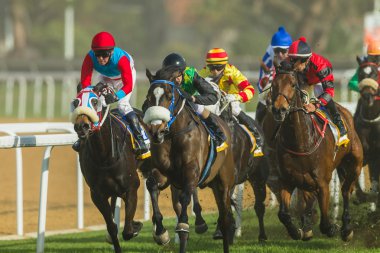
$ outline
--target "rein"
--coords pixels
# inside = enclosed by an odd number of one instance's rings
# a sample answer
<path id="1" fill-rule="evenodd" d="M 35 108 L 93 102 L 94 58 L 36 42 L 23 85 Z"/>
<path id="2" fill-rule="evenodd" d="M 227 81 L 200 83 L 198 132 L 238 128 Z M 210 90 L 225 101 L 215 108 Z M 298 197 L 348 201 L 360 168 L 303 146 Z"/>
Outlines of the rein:
<path id="1" fill-rule="evenodd" d="M 292 150 L 286 147 L 285 146 L 279 139 L 278 142 L 281 148 L 285 150 L 285 151 L 295 155 L 301 156 L 305 156 L 309 155 L 313 153 L 317 150 L 321 143 L 325 135 L 326 128 L 328 123 L 328 120 L 324 120 L 324 122 L 323 129 L 321 130 L 313 116 L 310 114 L 313 112 L 310 112 L 306 111 L 303 107 L 299 107 L 294 105 L 296 100 L 292 99 L 290 99 L 284 94 L 280 92 L 279 92 L 276 97 L 272 101 L 272 107 L 275 100 L 276 101 L 279 96 L 283 96 L 288 104 L 287 115 L 284 117 L 287 117 L 293 113 L 298 112 L 302 112 L 310 117 L 315 130 L 319 133 L 319 137 L 312 149 L 306 152 L 300 152 Z M 304 91 L 299 88 L 298 84 L 296 84 L 292 87 L 301 94 L 301 101 L 304 102 L 304 100 L 302 96 L 306 96 L 306 98 L 308 98 L 308 94 Z M 279 135 L 278 135 L 285 119 L 281 123 L 276 131 L 275 136 L 276 140 L 277 139 Z M 294 74 L 291 72 L 287 71 L 285 72 L 281 72 L 278 74 Z M 274 119 L 277 121 L 279 120 Z"/>

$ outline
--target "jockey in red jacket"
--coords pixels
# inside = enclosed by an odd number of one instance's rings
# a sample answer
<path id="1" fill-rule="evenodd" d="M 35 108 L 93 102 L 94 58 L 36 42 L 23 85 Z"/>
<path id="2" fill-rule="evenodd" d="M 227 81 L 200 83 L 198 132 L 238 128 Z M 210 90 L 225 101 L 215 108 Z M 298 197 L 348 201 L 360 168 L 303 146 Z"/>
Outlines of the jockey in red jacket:
<path id="1" fill-rule="evenodd" d="M 120 48 L 116 46 L 114 38 L 110 33 L 104 31 L 95 35 L 92 40 L 91 49 L 86 56 L 83 62 L 81 72 L 81 89 L 85 88 L 99 81 L 112 87 L 116 92 L 119 112 L 121 113 L 128 123 L 138 144 L 137 151 L 139 158 L 147 158 L 150 154 L 149 149 L 146 143 L 145 143 L 141 127 L 137 116 L 129 102 L 136 80 L 136 71 L 134 67 L 134 62 L 132 56 Z M 106 97 L 105 100 L 106 104 L 117 102 L 114 100 Z M 80 149 L 80 141 L 79 143 L 74 144 L 73 149 L 77 151 Z M 92 78 L 95 71 L 98 80 L 94 81 Z"/>
<path id="2" fill-rule="evenodd" d="M 290 62 L 292 63 L 295 71 L 303 74 L 303 76 L 308 85 L 314 85 L 314 94 L 328 110 L 328 111 L 331 116 L 334 123 L 339 128 L 340 134 L 340 138 L 338 142 L 338 146 L 347 145 L 349 142 L 344 124 L 333 100 L 334 94 L 334 82 L 333 69 L 331 63 L 325 58 L 311 51 L 310 47 L 306 42 L 306 38 L 302 37 L 293 42 L 289 48 L 288 54 Z M 313 111 L 315 105 L 309 104 L 304 107 L 309 111 Z"/>

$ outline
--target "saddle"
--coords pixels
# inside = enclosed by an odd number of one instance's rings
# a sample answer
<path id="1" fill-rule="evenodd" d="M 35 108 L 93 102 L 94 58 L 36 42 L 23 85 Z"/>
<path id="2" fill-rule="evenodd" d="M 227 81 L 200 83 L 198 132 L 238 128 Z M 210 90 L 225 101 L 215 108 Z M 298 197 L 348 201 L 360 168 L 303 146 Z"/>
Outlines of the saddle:
<path id="1" fill-rule="evenodd" d="M 311 115 L 312 117 L 312 119 L 316 119 L 323 124 L 323 128 L 320 132 L 323 137 L 324 135 L 327 124 L 329 126 L 333 134 L 336 145 L 338 145 L 338 141 L 340 137 L 340 133 L 339 129 L 333 122 L 330 116 L 324 107 L 320 107 Z M 318 131 L 320 129 L 317 124 L 314 124 Z M 346 129 L 347 129 L 346 126 L 344 119 L 342 118 L 343 123 Z"/>

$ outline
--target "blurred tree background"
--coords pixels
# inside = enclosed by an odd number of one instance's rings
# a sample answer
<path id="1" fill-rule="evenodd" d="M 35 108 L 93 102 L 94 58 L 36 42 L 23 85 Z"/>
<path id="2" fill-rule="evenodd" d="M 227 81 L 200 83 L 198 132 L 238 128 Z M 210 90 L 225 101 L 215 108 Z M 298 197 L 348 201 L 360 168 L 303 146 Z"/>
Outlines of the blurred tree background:
<path id="1" fill-rule="evenodd" d="M 236 0 L 230 1 L 208 0 L 46 0 L 0 0 L 0 71 L 13 70 L 79 70 L 84 56 L 88 52 L 93 34 L 103 30 L 114 33 L 117 45 L 133 55 L 138 70 L 142 70 L 146 67 L 157 69 L 165 55 L 174 51 L 184 55 L 189 64 L 199 68 L 203 66 L 205 54 L 211 47 L 222 47 L 227 49 L 232 63 L 245 70 L 258 70 L 258 59 L 261 58 L 273 34 L 281 24 L 285 27 L 294 39 L 304 35 L 314 51 L 328 57 L 336 68 L 355 68 L 355 56 L 363 53 L 363 20 L 364 14 L 373 10 L 375 3 L 371 0 L 321 0 L 315 1 L 293 0 Z M 74 58 L 69 60 L 64 60 L 65 22 L 65 11 L 71 5 L 74 11 Z"/>

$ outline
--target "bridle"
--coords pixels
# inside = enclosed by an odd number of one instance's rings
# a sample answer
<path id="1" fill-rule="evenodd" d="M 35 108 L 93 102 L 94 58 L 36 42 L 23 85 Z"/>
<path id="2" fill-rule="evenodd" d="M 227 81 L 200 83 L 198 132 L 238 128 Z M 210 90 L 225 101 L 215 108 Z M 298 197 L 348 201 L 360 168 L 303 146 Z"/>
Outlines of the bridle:
<path id="1" fill-rule="evenodd" d="M 186 100 L 181 92 L 179 88 L 174 82 L 166 80 L 155 80 L 151 82 L 151 85 L 167 84 L 171 86 L 171 90 L 172 96 L 170 104 L 168 109 L 170 112 L 170 119 L 167 124 L 166 128 L 168 129 L 166 130 L 170 130 L 171 125 L 173 124 L 177 117 L 182 111 L 186 102 Z M 178 93 L 180 98 L 183 98 L 178 100 L 176 104 L 175 100 L 175 95 L 176 91 Z M 175 114 L 175 110 L 180 102 L 181 100 L 182 102 L 182 103 L 180 107 Z M 158 101 L 155 102 L 158 103 Z"/>

